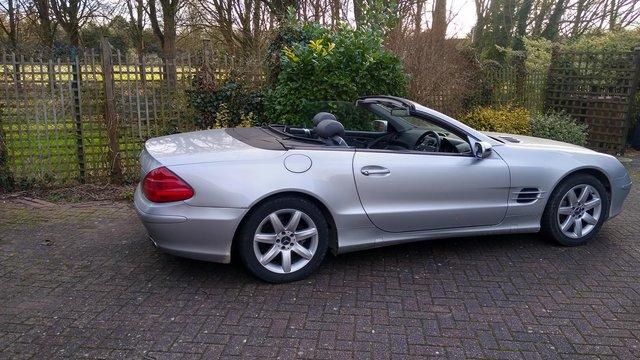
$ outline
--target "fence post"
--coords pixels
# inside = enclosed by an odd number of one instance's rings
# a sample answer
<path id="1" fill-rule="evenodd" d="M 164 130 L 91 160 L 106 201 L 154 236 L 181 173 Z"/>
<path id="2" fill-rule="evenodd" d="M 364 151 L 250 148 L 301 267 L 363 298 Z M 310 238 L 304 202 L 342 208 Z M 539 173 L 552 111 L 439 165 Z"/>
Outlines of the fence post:
<path id="1" fill-rule="evenodd" d="M 122 184 L 123 180 L 123 172 L 118 140 L 118 122 L 115 107 L 115 98 L 112 55 L 111 46 L 108 40 L 104 36 L 101 40 L 102 66 L 104 89 L 104 99 L 105 103 L 104 112 L 104 118 L 107 129 L 108 139 L 108 157 L 110 165 L 110 172 L 111 182 L 115 184 Z"/>
<path id="2" fill-rule="evenodd" d="M 552 49 L 551 57 L 548 68 L 547 73 L 545 88 L 546 88 L 545 94 L 545 98 L 543 107 L 544 107 L 543 111 L 547 111 L 551 110 L 552 105 L 553 101 L 550 97 L 553 91 L 554 87 L 553 80 L 554 76 L 553 71 L 554 73 L 554 66 L 558 59 L 559 55 L 559 47 L 554 45 Z"/>
<path id="3" fill-rule="evenodd" d="M 73 111 L 75 127 L 76 143 L 76 149 L 79 172 L 79 177 L 78 179 L 80 183 L 85 183 L 86 179 L 86 173 L 84 153 L 82 116 L 81 111 L 81 94 L 80 89 L 81 83 L 81 68 L 78 59 L 77 48 L 71 47 L 70 56 L 72 75 L 71 89 L 73 100 Z"/>

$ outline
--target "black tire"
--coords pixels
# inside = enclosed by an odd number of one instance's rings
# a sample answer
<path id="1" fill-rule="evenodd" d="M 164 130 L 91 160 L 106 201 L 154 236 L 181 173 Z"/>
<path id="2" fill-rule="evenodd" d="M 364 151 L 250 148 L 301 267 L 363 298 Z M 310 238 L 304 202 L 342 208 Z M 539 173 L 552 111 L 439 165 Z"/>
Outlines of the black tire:
<path id="1" fill-rule="evenodd" d="M 576 174 L 562 181 L 551 194 L 541 220 L 541 232 L 549 238 L 564 246 L 576 246 L 583 245 L 596 236 L 602 225 L 608 217 L 609 203 L 610 203 L 609 196 L 605 187 L 596 177 L 588 174 Z M 585 235 L 581 237 L 575 238 L 570 237 L 564 234 L 559 223 L 558 214 L 561 202 L 566 194 L 575 187 L 583 184 L 592 186 L 600 194 L 601 208 L 600 215 L 592 229 Z"/>
<path id="2" fill-rule="evenodd" d="M 248 271 L 256 277 L 267 282 L 276 283 L 285 283 L 300 280 L 307 277 L 318 268 L 325 257 L 328 248 L 330 232 L 328 223 L 320 209 L 312 202 L 300 197 L 287 196 L 273 199 L 262 204 L 251 211 L 240 231 L 237 241 L 238 256 Z M 259 227 L 270 214 L 280 211 L 284 211 L 290 209 L 300 211 L 311 219 L 317 230 L 317 247 L 311 258 L 301 269 L 287 273 L 277 273 L 268 269 L 260 263 L 254 250 L 254 237 Z M 274 261 L 282 260 L 283 254 L 275 256 Z M 291 252 L 292 259 L 298 255 Z M 265 246 L 270 247 L 270 243 Z M 301 256 L 299 260 L 304 260 Z"/>

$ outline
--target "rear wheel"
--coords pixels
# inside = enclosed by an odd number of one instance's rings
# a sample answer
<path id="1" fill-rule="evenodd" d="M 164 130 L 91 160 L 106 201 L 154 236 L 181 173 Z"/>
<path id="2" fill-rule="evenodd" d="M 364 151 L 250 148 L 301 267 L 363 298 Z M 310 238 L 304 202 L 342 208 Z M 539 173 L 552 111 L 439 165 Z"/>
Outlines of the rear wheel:
<path id="1" fill-rule="evenodd" d="M 579 174 L 564 180 L 554 191 L 548 201 L 541 223 L 543 232 L 561 244 L 567 246 L 575 246 L 584 244 L 596 235 L 608 215 L 609 202 L 607 190 L 598 179 L 588 174 Z"/>
<path id="2" fill-rule="evenodd" d="M 275 199 L 261 205 L 250 214 L 241 231 L 238 247 L 240 258 L 249 271 L 257 277 L 265 281 L 277 283 L 295 281 L 305 278 L 319 266 L 326 254 L 328 243 L 329 231 L 328 224 L 322 213 L 315 204 L 303 198 L 291 197 L 284 197 Z"/>

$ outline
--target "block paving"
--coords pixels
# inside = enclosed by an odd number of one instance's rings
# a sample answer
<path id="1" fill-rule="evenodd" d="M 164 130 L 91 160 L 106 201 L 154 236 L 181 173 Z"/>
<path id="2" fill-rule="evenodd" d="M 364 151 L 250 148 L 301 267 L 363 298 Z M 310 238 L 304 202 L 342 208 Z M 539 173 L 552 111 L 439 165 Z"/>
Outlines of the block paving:
<path id="1" fill-rule="evenodd" d="M 265 284 L 249 276 L 239 265 L 223 265 L 179 258 L 158 252 L 146 238 L 145 231 L 130 204 L 124 202 L 50 203 L 16 199 L 0 200 L 0 358 L 133 358 L 156 359 L 264 358 L 343 359 L 472 358 L 513 359 L 631 359 L 640 358 L 640 189 L 636 184 L 628 198 L 623 214 L 605 224 L 598 237 L 585 246 L 573 248 L 560 247 L 536 235 L 493 236 L 415 243 L 329 257 L 316 274 L 304 281 L 282 285 Z"/>

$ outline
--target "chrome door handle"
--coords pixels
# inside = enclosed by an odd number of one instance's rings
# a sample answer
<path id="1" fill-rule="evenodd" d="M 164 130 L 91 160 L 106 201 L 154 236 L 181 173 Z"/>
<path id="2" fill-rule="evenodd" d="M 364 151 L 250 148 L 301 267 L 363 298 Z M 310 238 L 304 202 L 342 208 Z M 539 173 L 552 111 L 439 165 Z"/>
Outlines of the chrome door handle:
<path id="1" fill-rule="evenodd" d="M 365 167 L 361 169 L 361 173 L 366 176 L 373 175 L 382 175 L 389 174 L 390 170 L 386 168 L 380 167 Z"/>

